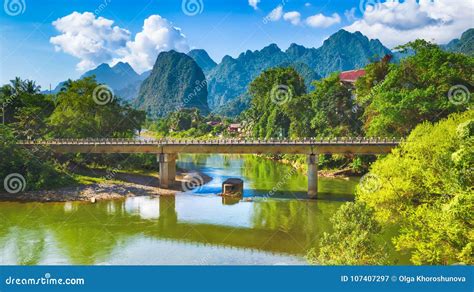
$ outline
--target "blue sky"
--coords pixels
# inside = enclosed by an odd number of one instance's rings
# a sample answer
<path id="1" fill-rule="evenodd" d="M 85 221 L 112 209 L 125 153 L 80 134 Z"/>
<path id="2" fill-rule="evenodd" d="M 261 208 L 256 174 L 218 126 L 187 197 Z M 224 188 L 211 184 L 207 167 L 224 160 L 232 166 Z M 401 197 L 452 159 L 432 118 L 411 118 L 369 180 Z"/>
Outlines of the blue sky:
<path id="1" fill-rule="evenodd" d="M 260 49 L 271 43 L 275 43 L 282 49 L 286 49 L 292 42 L 311 47 L 319 47 L 328 36 L 342 28 L 352 31 L 359 30 L 371 38 L 378 38 L 390 48 L 419 37 L 440 43 L 444 43 L 460 35 L 466 29 L 473 26 L 474 1 L 428 0 L 389 1 L 377 0 L 238 0 L 231 1 L 217 0 L 81 0 L 4 0 L 4 8 L 1 12 L 0 27 L 0 81 L 3 85 L 16 76 L 36 80 L 44 89 L 68 78 L 77 78 L 85 71 L 103 62 L 112 63 L 119 61 L 127 61 L 138 71 L 148 70 L 159 51 L 172 48 L 184 51 L 194 48 L 204 48 L 217 63 L 225 55 L 236 57 L 243 51 Z M 6 6 L 7 2 L 20 5 L 20 12 L 16 11 L 14 6 Z M 197 14 L 193 16 L 192 3 L 198 6 Z M 148 29 L 143 28 L 145 19 L 148 19 Z M 192 2 L 183 8 L 183 2 Z"/>

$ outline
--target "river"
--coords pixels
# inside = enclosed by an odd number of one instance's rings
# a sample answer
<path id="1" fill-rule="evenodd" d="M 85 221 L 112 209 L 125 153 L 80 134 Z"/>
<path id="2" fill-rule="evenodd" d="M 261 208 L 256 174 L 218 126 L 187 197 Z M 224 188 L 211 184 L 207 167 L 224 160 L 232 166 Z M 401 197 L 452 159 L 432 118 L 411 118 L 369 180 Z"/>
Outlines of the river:
<path id="1" fill-rule="evenodd" d="M 147 197 L 134 197 L 121 200 L 102 201 L 95 204 L 80 202 L 56 203 L 26 203 L 0 202 L 0 265 L 18 264 L 23 265 L 51 264 L 62 265 L 107 265 L 111 264 L 142 265 L 161 265 L 176 264 L 191 265 L 210 264 L 251 265 L 306 264 L 305 253 L 311 247 L 316 246 L 323 233 L 330 230 L 329 219 L 343 202 L 353 199 L 353 193 L 357 180 L 319 178 L 319 200 L 306 200 L 307 177 L 288 166 L 255 156 L 207 155 L 181 155 L 178 162 L 178 167 L 199 171 L 213 178 L 211 182 L 190 192 L 180 193 L 175 196 Z M 241 177 L 244 181 L 244 199 L 240 201 L 226 200 L 216 195 L 221 189 L 221 184 L 227 177 Z"/>

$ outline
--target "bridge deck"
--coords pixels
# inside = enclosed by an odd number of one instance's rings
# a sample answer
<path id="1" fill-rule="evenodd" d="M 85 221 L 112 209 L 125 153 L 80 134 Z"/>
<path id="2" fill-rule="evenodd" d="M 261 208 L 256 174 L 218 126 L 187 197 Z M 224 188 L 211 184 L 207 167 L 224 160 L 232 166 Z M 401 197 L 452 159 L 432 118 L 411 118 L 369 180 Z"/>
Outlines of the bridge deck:
<path id="1" fill-rule="evenodd" d="M 51 147 L 53 151 L 60 153 L 152 153 L 156 154 L 165 153 L 171 154 L 184 153 L 219 153 L 242 154 L 280 153 L 295 154 L 314 154 L 337 153 L 342 154 L 346 153 L 359 154 L 381 154 L 390 153 L 392 148 L 396 147 L 400 142 L 394 139 L 386 139 L 375 138 L 371 139 L 359 138 L 340 138 L 338 139 L 319 139 L 283 140 L 272 139 L 250 140 L 229 139 L 209 140 L 194 140 L 166 139 L 156 140 L 118 139 L 67 139 L 45 140 L 33 140 L 19 141 L 18 144 L 28 148 L 43 145 Z"/>

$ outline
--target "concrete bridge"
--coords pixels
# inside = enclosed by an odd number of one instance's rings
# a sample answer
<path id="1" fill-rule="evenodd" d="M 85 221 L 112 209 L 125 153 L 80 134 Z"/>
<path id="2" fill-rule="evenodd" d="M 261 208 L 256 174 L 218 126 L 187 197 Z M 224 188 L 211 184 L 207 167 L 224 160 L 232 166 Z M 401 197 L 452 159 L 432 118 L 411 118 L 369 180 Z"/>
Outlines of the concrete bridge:
<path id="1" fill-rule="evenodd" d="M 358 154 L 363 155 L 386 154 L 399 144 L 398 140 L 383 138 L 351 138 L 317 139 L 311 138 L 296 140 L 268 139 L 254 139 L 250 140 L 234 139 L 201 140 L 177 139 L 139 140 L 135 139 L 106 139 L 66 139 L 44 140 L 31 140 L 19 141 L 18 144 L 27 148 L 33 148 L 41 145 L 48 146 L 56 153 L 145 153 L 157 154 L 160 172 L 160 185 L 164 188 L 171 188 L 175 182 L 177 155 L 181 153 L 194 154 L 210 154 L 214 153 L 229 154 L 300 154 L 307 155 L 308 169 L 308 194 L 310 198 L 316 198 L 317 192 L 318 154 Z"/>

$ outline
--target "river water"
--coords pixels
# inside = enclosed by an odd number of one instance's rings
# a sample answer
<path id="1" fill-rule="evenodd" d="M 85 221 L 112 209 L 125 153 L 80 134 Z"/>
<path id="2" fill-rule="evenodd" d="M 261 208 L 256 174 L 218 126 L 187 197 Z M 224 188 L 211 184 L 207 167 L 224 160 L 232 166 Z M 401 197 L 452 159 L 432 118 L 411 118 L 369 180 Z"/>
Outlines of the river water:
<path id="1" fill-rule="evenodd" d="M 323 233 L 330 230 L 329 219 L 342 203 L 352 199 L 357 180 L 319 178 L 319 200 L 306 200 L 307 179 L 303 174 L 295 171 L 291 167 L 272 161 L 254 156 L 208 155 L 184 155 L 179 157 L 178 167 L 202 172 L 213 178 L 211 182 L 190 192 L 180 193 L 175 196 L 145 197 L 136 197 L 120 200 L 104 201 L 94 204 L 81 202 L 65 203 L 22 203 L 0 202 L 0 265 L 11 264 L 33 265 L 42 264 L 106 265 L 110 264 L 143 265 L 165 265 L 169 264 L 204 265 L 306 264 L 305 253 L 310 248 L 316 246 Z M 227 177 L 238 177 L 244 179 L 244 199 L 240 201 L 226 200 L 216 195 L 221 191 L 221 184 Z"/>

